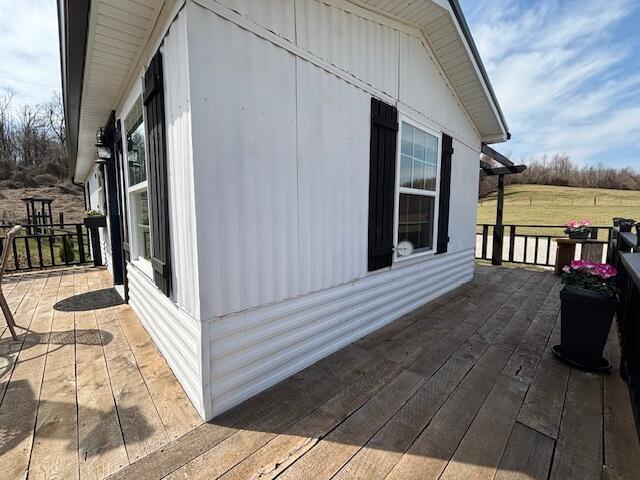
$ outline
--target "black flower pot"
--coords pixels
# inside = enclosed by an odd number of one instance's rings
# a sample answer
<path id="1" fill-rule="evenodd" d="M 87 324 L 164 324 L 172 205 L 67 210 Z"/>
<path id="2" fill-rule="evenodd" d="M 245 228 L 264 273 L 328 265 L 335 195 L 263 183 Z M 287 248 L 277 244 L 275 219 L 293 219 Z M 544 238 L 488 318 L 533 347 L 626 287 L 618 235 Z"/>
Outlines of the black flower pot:
<path id="1" fill-rule="evenodd" d="M 585 240 L 589 238 L 589 232 L 569 232 L 569 235 L 568 233 L 570 239 L 579 240 Z"/>
<path id="2" fill-rule="evenodd" d="M 601 357 L 617 306 L 616 298 L 608 295 L 566 285 L 560 292 L 561 306 L 561 345 L 554 347 L 554 352 L 564 360 L 576 366 L 592 370 L 605 370 L 610 367 L 609 363 Z"/>
<path id="3" fill-rule="evenodd" d="M 106 227 L 106 216 L 102 215 L 95 215 L 93 216 L 88 216 L 84 218 L 84 223 L 86 227 L 91 228 Z"/>

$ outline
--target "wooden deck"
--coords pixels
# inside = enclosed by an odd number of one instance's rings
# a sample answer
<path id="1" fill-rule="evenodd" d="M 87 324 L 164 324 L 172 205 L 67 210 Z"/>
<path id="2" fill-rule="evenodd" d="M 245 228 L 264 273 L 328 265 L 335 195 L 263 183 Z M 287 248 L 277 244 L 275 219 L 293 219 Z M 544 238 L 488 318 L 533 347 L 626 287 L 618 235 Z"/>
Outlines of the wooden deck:
<path id="1" fill-rule="evenodd" d="M 19 325 L 29 328 L 16 344 L 5 330 L 1 337 L 0 477 L 109 478 L 306 479 L 343 478 L 436 479 L 564 479 L 637 478 L 640 474 L 640 450 L 625 385 L 616 372 L 603 376 L 574 370 L 554 359 L 549 348 L 559 342 L 559 282 L 549 273 L 479 266 L 474 281 L 324 359 L 211 422 L 201 423 L 167 366 L 127 305 L 75 312 L 52 310 L 55 303 L 75 295 L 108 287 L 110 277 L 102 270 L 77 270 L 12 278 L 6 288 Z M 614 365 L 619 352 L 613 333 L 606 352 Z"/>

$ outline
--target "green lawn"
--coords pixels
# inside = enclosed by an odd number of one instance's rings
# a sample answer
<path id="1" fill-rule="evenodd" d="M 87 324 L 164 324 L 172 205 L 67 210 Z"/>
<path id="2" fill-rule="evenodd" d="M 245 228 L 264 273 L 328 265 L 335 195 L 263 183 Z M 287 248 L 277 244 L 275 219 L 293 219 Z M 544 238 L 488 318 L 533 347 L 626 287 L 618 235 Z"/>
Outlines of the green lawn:
<path id="1" fill-rule="evenodd" d="M 635 218 L 640 221 L 640 191 L 632 191 L 536 185 L 508 185 L 505 190 L 504 223 L 524 225 L 562 225 L 568 221 L 576 219 L 588 219 L 596 226 L 611 226 L 613 217 Z M 495 223 L 496 207 L 496 194 L 491 195 L 479 201 L 478 208 L 478 223 Z M 541 229 L 527 229 L 526 233 L 535 233 L 561 235 L 561 229 Z"/>

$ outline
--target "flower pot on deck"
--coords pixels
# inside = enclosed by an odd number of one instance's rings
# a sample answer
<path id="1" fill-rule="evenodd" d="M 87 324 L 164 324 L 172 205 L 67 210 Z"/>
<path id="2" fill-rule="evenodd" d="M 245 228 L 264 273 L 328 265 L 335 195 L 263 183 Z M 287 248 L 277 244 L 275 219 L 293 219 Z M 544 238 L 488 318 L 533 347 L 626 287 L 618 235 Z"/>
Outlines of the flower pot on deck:
<path id="1" fill-rule="evenodd" d="M 570 239 L 579 240 L 587 240 L 589 237 L 589 232 L 569 232 L 569 235 L 568 233 Z"/>
<path id="2" fill-rule="evenodd" d="M 102 215 L 95 215 L 93 216 L 88 216 L 84 218 L 84 223 L 86 227 L 91 228 L 106 227 L 106 216 Z"/>
<path id="3" fill-rule="evenodd" d="M 565 286 L 560 292 L 561 306 L 561 352 L 556 352 L 560 356 L 574 365 L 588 369 L 599 370 L 607 370 L 608 362 L 601 357 L 617 306 L 617 301 L 615 297 L 606 294 L 569 286 Z"/>

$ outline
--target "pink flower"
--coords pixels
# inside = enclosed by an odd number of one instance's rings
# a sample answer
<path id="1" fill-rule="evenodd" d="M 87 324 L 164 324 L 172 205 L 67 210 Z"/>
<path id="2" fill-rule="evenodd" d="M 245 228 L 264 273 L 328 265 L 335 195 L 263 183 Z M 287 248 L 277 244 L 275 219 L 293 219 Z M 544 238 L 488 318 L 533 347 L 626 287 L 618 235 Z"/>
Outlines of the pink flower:
<path id="1" fill-rule="evenodd" d="M 571 269 L 577 270 L 582 268 L 589 269 L 593 268 L 594 264 L 590 262 L 583 260 L 573 260 L 570 264 Z"/>
<path id="2" fill-rule="evenodd" d="M 597 263 L 581 260 L 573 260 L 569 266 L 565 266 L 562 270 L 569 274 L 573 271 L 581 272 L 595 276 L 605 280 L 613 277 L 617 275 L 617 270 L 609 264 Z"/>

